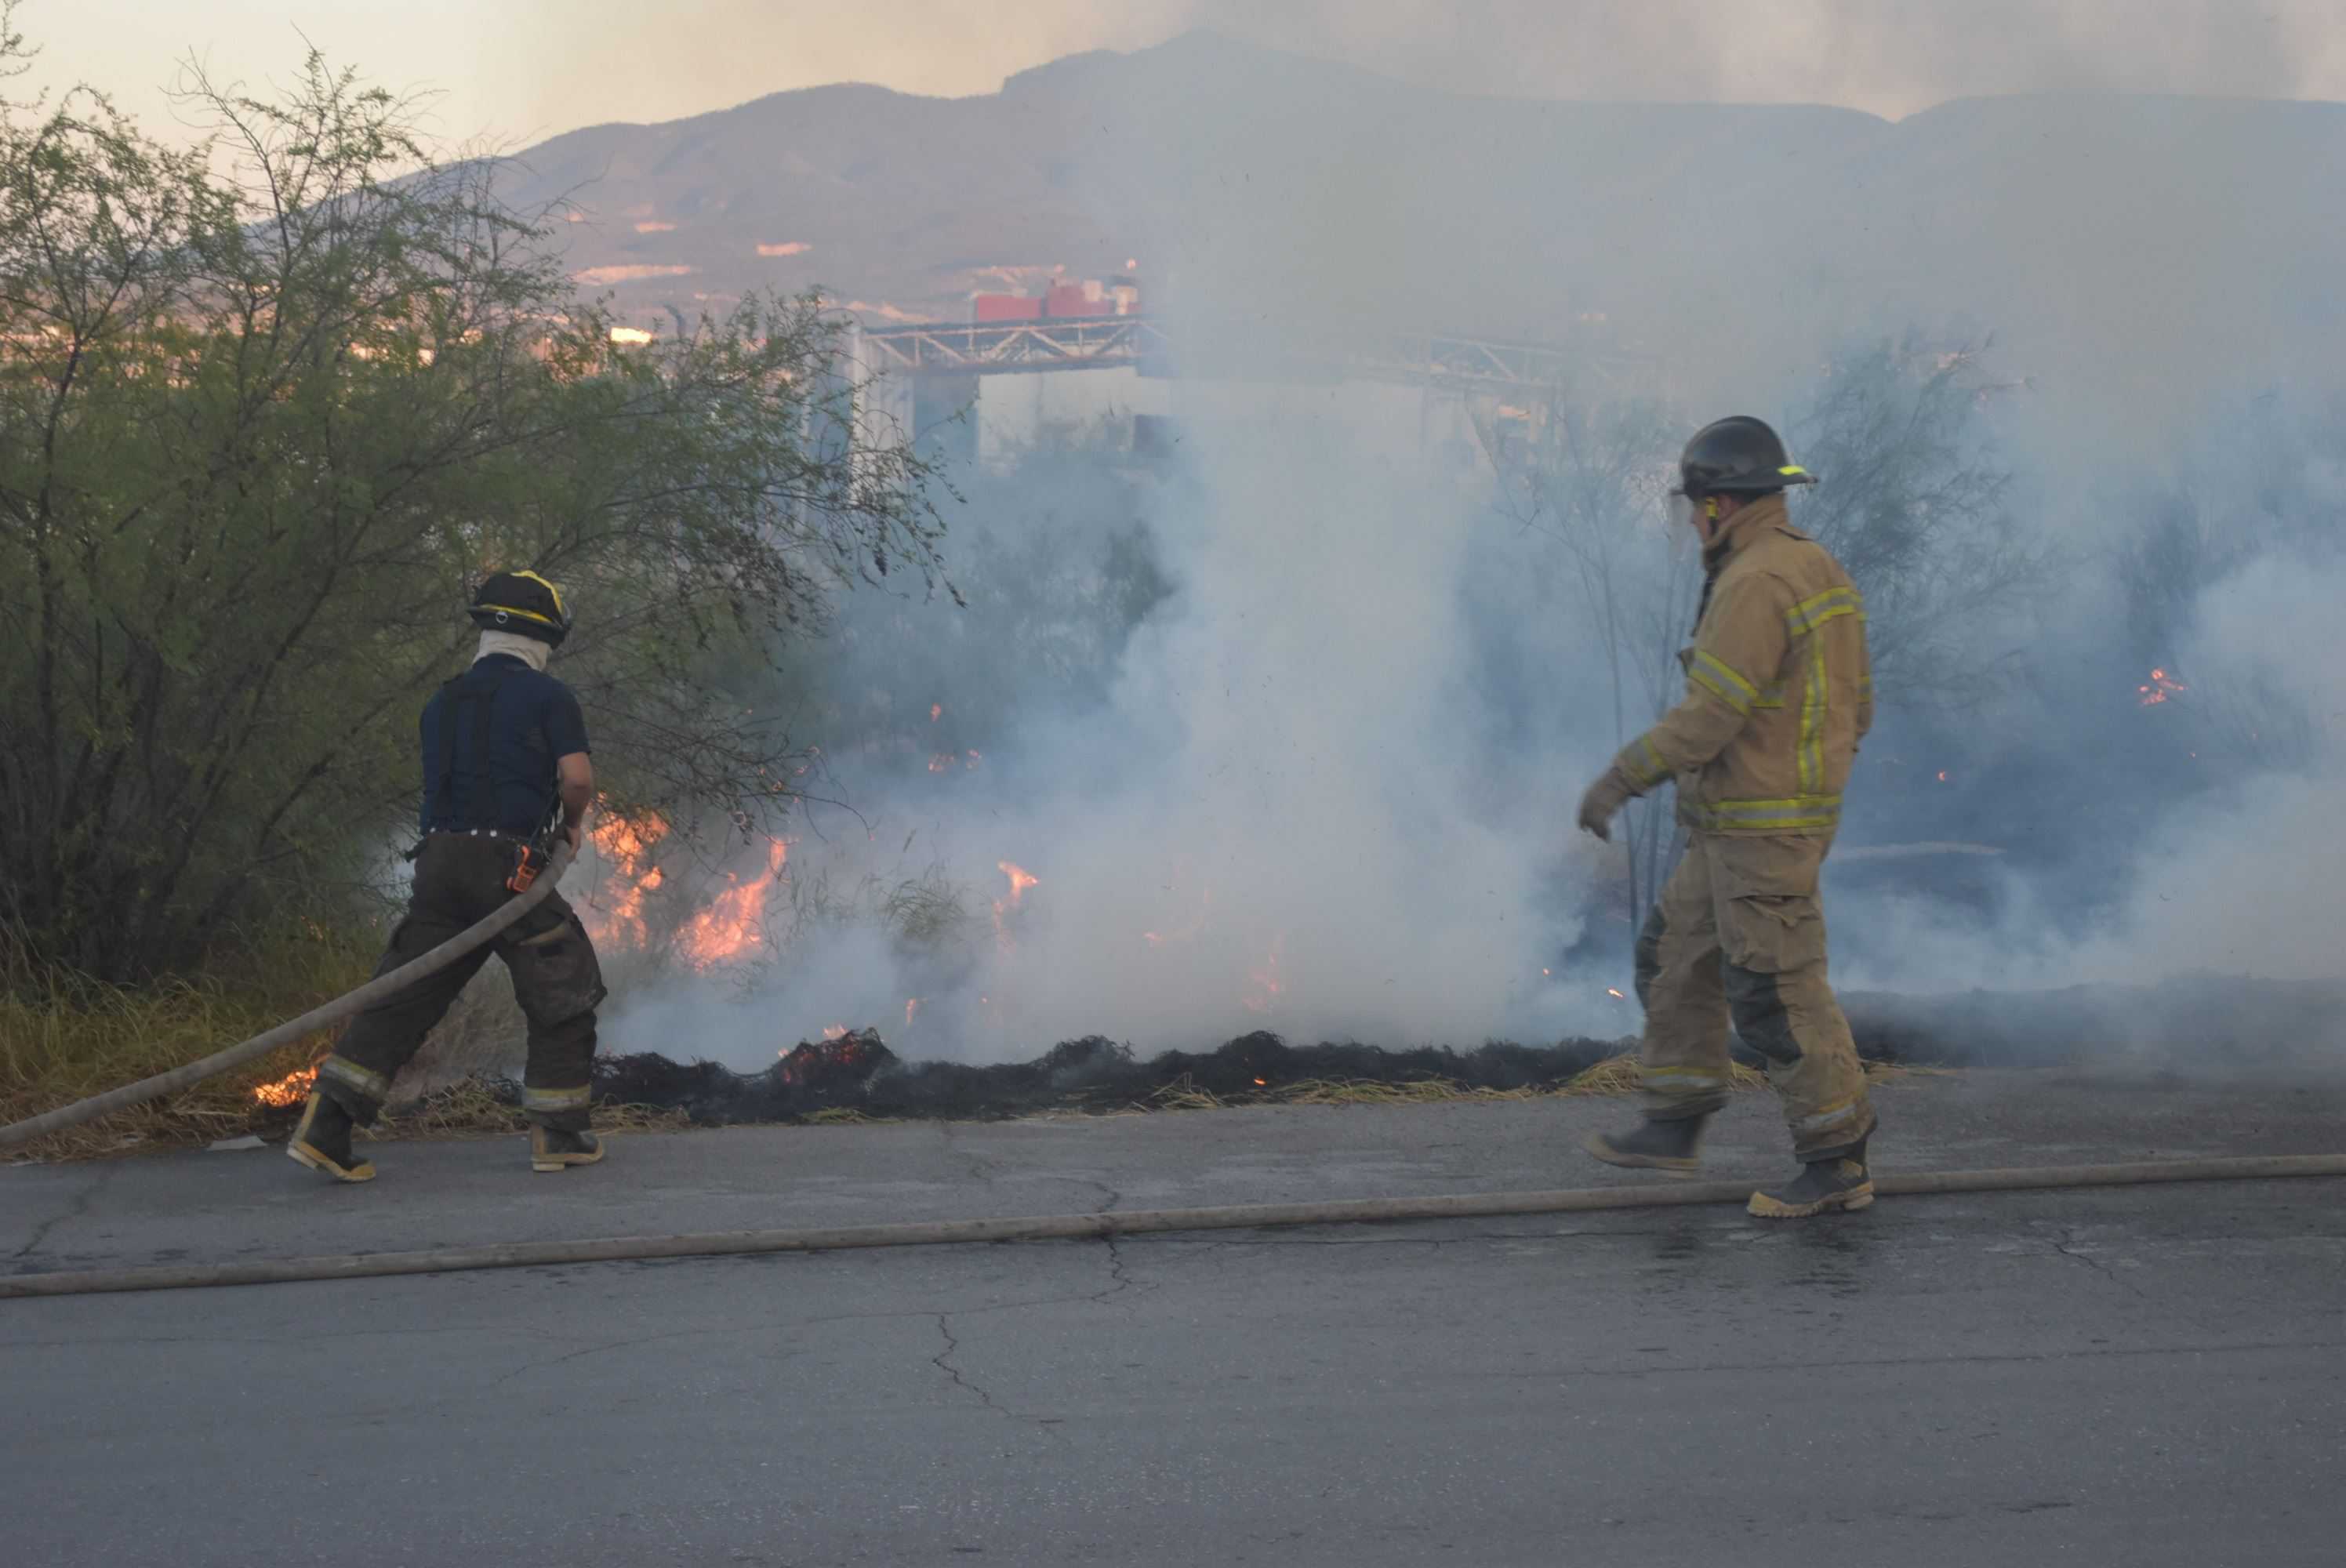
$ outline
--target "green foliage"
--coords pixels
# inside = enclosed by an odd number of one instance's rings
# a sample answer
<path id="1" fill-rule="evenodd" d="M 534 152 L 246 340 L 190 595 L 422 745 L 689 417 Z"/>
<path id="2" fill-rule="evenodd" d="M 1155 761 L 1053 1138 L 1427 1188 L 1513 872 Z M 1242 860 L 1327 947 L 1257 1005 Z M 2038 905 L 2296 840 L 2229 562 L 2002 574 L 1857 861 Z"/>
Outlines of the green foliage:
<path id="1" fill-rule="evenodd" d="M 264 102 L 199 79 L 190 106 L 211 118 L 212 141 L 187 153 L 161 148 L 87 91 L 32 123 L 0 122 L 0 920 L 30 959 L 113 980 L 187 965 L 261 911 L 341 911 L 413 806 L 414 712 L 433 686 L 461 667 L 472 635 L 457 610 L 486 571 L 528 565 L 564 584 L 580 624 L 556 668 L 581 692 L 607 786 L 626 803 L 763 817 L 789 803 L 790 743 L 743 696 L 746 672 L 822 623 L 832 594 L 860 582 L 941 585 L 928 467 L 905 446 L 860 438 L 852 384 L 833 372 L 835 323 L 811 298 L 758 300 L 662 342 L 615 345 L 606 308 L 574 297 L 541 219 L 500 203 L 494 162 L 434 163 L 394 98 L 312 58 L 282 98 Z"/>

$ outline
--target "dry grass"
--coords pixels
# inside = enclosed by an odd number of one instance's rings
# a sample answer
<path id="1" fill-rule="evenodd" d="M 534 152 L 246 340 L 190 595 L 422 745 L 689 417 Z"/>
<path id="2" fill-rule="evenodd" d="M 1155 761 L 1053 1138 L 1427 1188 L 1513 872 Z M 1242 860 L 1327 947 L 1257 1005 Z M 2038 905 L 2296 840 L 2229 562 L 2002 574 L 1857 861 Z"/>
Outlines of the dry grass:
<path id="1" fill-rule="evenodd" d="M 282 944 L 235 974 L 131 989 L 31 970 L 0 975 L 0 1125 L 20 1120 L 184 1064 L 238 1043 L 348 992 L 372 976 L 378 952 L 372 936 L 337 937 L 321 932 Z M 501 965 L 492 962 L 466 990 L 398 1079 L 393 1106 L 374 1135 L 405 1137 L 491 1135 L 526 1129 L 517 1107 L 502 1105 L 481 1080 L 518 1074 L 525 1026 Z M 338 1024 L 173 1097 L 126 1109 L 36 1141 L 0 1157 L 66 1162 L 152 1149 L 185 1148 L 249 1133 L 283 1132 L 292 1113 L 259 1101 L 254 1090 L 311 1068 L 330 1046 Z M 685 1114 L 649 1107 L 596 1107 L 595 1125 L 610 1130 L 649 1130 L 687 1125 Z"/>
<path id="2" fill-rule="evenodd" d="M 244 1040 L 350 990 L 371 975 L 376 953 L 350 941 L 321 934 L 281 944 L 246 975 L 198 982 L 175 981 L 133 991 L 51 972 L 23 970 L 0 976 L 0 1124 L 20 1120 L 176 1067 Z M 327 1046 L 323 1033 L 170 1098 L 128 1109 L 11 1151 L 12 1157 L 76 1159 L 152 1146 L 184 1146 L 252 1131 L 271 1115 L 254 1096 L 255 1088 L 308 1067 Z"/>
<path id="3" fill-rule="evenodd" d="M 804 1118 L 809 1125 L 899 1125 L 901 1118 L 872 1116 L 852 1107 L 834 1106 L 821 1109 Z"/>
<path id="4" fill-rule="evenodd" d="M 475 1138 L 525 1134 L 529 1125 L 518 1105 L 501 1096 L 493 1086 L 477 1080 L 469 1080 L 434 1090 L 411 1103 L 389 1108 L 375 1126 L 360 1135 L 380 1140 Z M 684 1130 L 691 1125 L 688 1113 L 680 1109 L 636 1105 L 599 1104 L 593 1107 L 590 1125 L 598 1132 L 650 1132 Z"/>

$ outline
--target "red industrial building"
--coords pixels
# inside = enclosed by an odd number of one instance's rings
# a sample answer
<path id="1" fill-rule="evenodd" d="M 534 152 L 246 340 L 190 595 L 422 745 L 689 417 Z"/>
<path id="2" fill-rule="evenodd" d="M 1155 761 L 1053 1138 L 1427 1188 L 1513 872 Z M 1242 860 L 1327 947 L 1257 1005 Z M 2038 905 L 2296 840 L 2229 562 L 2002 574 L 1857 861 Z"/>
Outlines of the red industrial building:
<path id="1" fill-rule="evenodd" d="M 971 296 L 971 321 L 980 324 L 1071 318 L 1121 316 L 1138 312 L 1139 294 L 1137 285 L 1127 277 L 1111 280 L 1087 280 L 1076 283 L 1050 283 L 1041 295 L 977 292 Z"/>

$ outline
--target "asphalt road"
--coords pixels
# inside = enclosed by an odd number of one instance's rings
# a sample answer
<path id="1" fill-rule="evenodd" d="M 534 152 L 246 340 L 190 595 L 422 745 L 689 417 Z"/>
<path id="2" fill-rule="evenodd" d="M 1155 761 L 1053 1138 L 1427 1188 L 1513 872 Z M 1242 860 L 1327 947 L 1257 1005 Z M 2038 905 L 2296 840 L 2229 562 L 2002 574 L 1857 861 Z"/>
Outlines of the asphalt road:
<path id="1" fill-rule="evenodd" d="M 2346 1555 L 2346 1186 L 2308 1181 L 1903 1200 L 1838 1222 L 1771 1228 L 1720 1210 L 577 1268 L 0 1304 L 0 1553 L 9 1563 L 1082 1563 L 2334 1564 Z M 1090 1123 L 729 1133 L 622 1141 L 606 1167 L 530 1179 L 502 1144 L 389 1147 L 372 1189 L 317 1189 L 275 1153 L 0 1170 L 0 1247 L 17 1268 L 317 1249 L 331 1231 L 394 1245 L 546 1227 L 573 1236 L 729 1224 L 762 1195 L 762 1224 L 822 1216 L 1038 1211 L 1041 1183 L 1071 1206 L 1534 1185 L 1605 1179 L 1562 1151 L 1621 1105 L 1547 1103 L 1430 1110 L 1226 1113 Z M 1974 1082 L 1891 1091 L 1882 1104 L 1915 1166 L 2346 1146 L 2340 1097 Z M 1772 1170 L 1777 1133 L 1756 1098 L 1729 1118 L 1715 1163 Z M 834 1185 L 811 1196 L 772 1175 L 827 1156 Z"/>

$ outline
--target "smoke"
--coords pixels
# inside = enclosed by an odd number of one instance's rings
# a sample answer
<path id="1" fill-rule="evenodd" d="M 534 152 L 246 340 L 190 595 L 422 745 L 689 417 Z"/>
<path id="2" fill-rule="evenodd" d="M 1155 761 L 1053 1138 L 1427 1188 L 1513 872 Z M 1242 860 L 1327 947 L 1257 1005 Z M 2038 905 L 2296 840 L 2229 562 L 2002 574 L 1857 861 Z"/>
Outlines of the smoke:
<path id="1" fill-rule="evenodd" d="M 2303 559 L 2268 558 L 2209 591 L 2201 603 L 2200 661 L 2208 677 L 2241 689 L 2284 694 L 2277 719 L 2310 721 L 2310 742 L 2285 770 L 2260 770 L 2252 752 L 2209 811 L 2182 811 L 2164 826 L 2159 840 L 2172 851 L 2142 856 L 2130 937 L 2123 955 L 2096 954 L 2113 970 L 2141 956 L 2174 972 L 2195 967 L 2266 978 L 2332 979 L 2342 971 L 2337 932 L 2346 927 L 2346 846 L 2337 829 L 2345 759 L 2336 725 L 2346 714 L 2346 665 L 2322 656 L 2346 597 L 2346 575 L 2333 562 L 2310 566 Z M 2218 769 L 2237 766 L 2234 757 L 2218 756 Z"/>
<path id="2" fill-rule="evenodd" d="M 1399 1045 L 1631 1033 L 1623 860 L 1571 831 L 1572 806 L 1618 741 L 1606 629 L 1571 545 L 1508 503 L 1499 399 L 1333 381 L 1308 368 L 1378 322 L 1557 340 L 1598 321 L 1619 353 L 1583 385 L 1537 392 L 1596 411 L 1647 397 L 1667 437 L 1634 452 L 1606 524 L 1644 639 L 1627 646 L 1627 727 L 1652 716 L 1642 687 L 1693 609 L 1658 516 L 1638 510 L 1684 430 L 1730 407 L 1842 440 L 1833 516 L 1896 514 L 1922 543 L 1901 616 L 1962 604 L 1929 643 L 1936 667 L 1891 689 L 1853 789 L 1845 849 L 1828 874 L 1840 977 L 1913 991 L 2147 981 L 2202 971 L 2335 978 L 2338 661 L 2313 657 L 2340 594 L 2341 471 L 2328 404 L 2340 342 L 2311 280 L 2341 252 L 2333 219 L 2300 209 L 2265 150 L 2335 137 L 2335 116 L 2084 97 L 1966 107 L 1892 128 L 1846 117 L 1622 108 L 1525 112 L 1509 146 L 1452 100 L 1206 40 L 1127 60 L 1079 60 L 1019 89 L 1091 127 L 1066 167 L 1103 228 L 1151 258 L 1150 300 L 1197 351 L 1179 380 L 1117 384 L 1163 423 L 1154 453 L 1108 433 L 1043 430 L 1033 450 L 968 470 L 955 535 L 969 611 L 859 594 L 779 707 L 803 713 L 843 810 L 816 808 L 791 846 L 790 935 L 766 970 L 629 992 L 606 1033 L 608 1047 L 701 1054 L 748 1069 L 827 1027 L 879 1026 L 902 1055 L 1006 1061 L 1082 1034 L 1188 1049 L 1250 1029 Z M 1690 64 L 1670 9 L 1576 13 L 1610 81 L 1738 96 L 1724 61 L 1795 62 L 1821 29 L 1847 33 L 1813 70 L 1860 74 L 1891 38 L 1874 7 L 1782 9 L 1780 37 L 1740 56 L 1756 21 L 1709 31 Z M 1927 380 L 1933 343 L 1978 346 L 1981 377 L 1930 406 L 1976 423 L 1919 445 L 1882 402 L 1833 401 L 1852 364 Z M 1950 39 L 1943 71 L 2105 85 L 2091 47 L 2116 13 L 2073 5 L 2058 47 Z M 1341 10 L 1339 54 L 1392 52 L 1425 36 L 1429 9 Z M 2008 595 L 1953 600 L 1989 557 L 1965 549 L 1991 524 L 2040 546 Z M 2206 66 L 2275 90 L 2288 64 L 2249 25 Z M 1667 191 L 1608 177 L 1630 155 L 1678 179 Z"/>
<path id="3" fill-rule="evenodd" d="M 890 888 L 933 870 L 974 895 L 944 939 L 905 944 L 871 918 L 811 928 L 751 993 L 704 1015 L 672 993 L 628 1008 L 609 1033 L 617 1050 L 689 1034 L 706 1053 L 745 1067 L 823 1026 L 879 1024 L 902 1051 L 994 1060 L 1029 1056 L 1047 1042 L 1105 1031 L 1153 1050 L 1211 1044 L 1251 1029 L 1396 1044 L 1556 1035 L 1576 1011 L 1618 1033 L 1625 1015 L 1598 985 L 1573 1004 L 1543 976 L 1576 934 L 1578 917 L 1547 891 L 1570 861 L 1590 858 L 1566 834 L 1564 793 L 1610 748 L 1592 745 L 1543 758 L 1536 788 L 1492 777 L 1470 626 L 1474 530 L 1489 534 L 1474 490 L 1424 473 L 1415 455 L 1416 395 L 1212 384 L 1184 396 L 1180 476 L 1136 479 L 1148 514 L 1146 570 L 1171 591 L 1125 595 L 1091 569 L 1107 563 L 1062 506 L 1107 500 L 1083 475 L 1098 454 L 1030 458 L 1010 512 L 989 519 L 986 543 L 1010 558 L 1061 557 L 1055 603 L 1016 605 L 984 665 L 908 674 L 892 652 L 841 678 L 934 691 L 940 734 L 974 710 L 1000 715 L 974 768 L 957 748 L 939 769 L 832 755 L 837 787 L 863 817 L 836 840 L 795 845 L 793 874 Z M 1097 684 L 1039 677 L 1027 660 L 1063 644 L 1097 652 L 1104 641 L 1116 662 Z M 1143 612 L 1105 637 L 1074 629 L 1081 607 L 1104 600 Z M 1038 577 L 963 585 L 982 617 Z M 849 606 L 896 627 L 905 606 Z M 859 630 L 856 646 L 903 647 Z"/>
<path id="4" fill-rule="evenodd" d="M 1896 117 L 1962 97 L 2091 91 L 2277 98 L 2346 98 L 2346 48 L 2333 7 L 2306 0 L 2245 7 L 2220 0 L 2169 0 L 2152 8 L 2126 0 L 1651 0 L 1631 6 L 1594 0 L 1314 0 L 1275 7 L 1194 0 L 1179 15 L 1265 45 L 1329 57 L 1452 91 L 1562 99 L 1837 105 Z"/>

